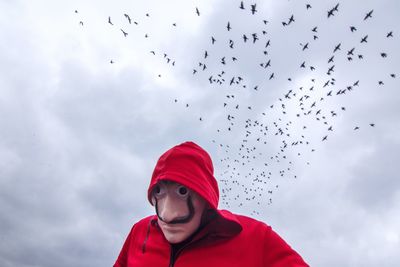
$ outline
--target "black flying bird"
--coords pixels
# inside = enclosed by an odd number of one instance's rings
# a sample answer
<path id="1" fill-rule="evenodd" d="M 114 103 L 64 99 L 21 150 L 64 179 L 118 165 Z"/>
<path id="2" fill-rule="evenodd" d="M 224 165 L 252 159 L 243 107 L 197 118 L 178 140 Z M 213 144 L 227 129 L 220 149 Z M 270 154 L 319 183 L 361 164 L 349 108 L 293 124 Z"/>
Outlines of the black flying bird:
<path id="1" fill-rule="evenodd" d="M 251 11 L 254 16 L 255 12 L 257 12 L 256 8 L 256 4 L 252 4 L 251 7 Z"/>
<path id="2" fill-rule="evenodd" d="M 370 11 L 365 15 L 364 20 L 365 20 L 372 17 L 373 10 Z"/>
<path id="3" fill-rule="evenodd" d="M 127 32 L 126 32 L 122 29 L 120 29 L 124 35 L 125 38 L 128 34 Z"/>
<path id="4" fill-rule="evenodd" d="M 230 23 L 229 20 L 226 27 L 229 32 L 231 29 Z"/>
<path id="5" fill-rule="evenodd" d="M 364 36 L 361 40 L 360 43 L 365 43 L 363 42 L 367 43 L 367 41 L 368 35 Z"/>
<path id="6" fill-rule="evenodd" d="M 130 25 L 131 23 L 131 19 L 129 15 L 128 14 L 124 14 L 124 15 L 127 19 L 129 23 Z"/>

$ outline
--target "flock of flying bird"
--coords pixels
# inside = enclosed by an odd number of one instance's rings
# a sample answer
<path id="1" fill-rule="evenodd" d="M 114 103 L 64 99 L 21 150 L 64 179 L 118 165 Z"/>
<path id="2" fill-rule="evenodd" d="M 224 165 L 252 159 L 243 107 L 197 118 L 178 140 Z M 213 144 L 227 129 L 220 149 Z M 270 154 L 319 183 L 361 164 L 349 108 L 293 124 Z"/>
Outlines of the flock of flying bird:
<path id="1" fill-rule="evenodd" d="M 205 82 L 212 88 L 221 87 L 224 94 L 220 107 L 226 119 L 218 127 L 212 142 L 218 146 L 225 155 L 220 159 L 223 171 L 217 176 L 222 184 L 222 203 L 228 207 L 236 204 L 240 207 L 247 204 L 261 206 L 272 203 L 272 194 L 279 186 L 277 177 L 298 177 L 293 174 L 295 162 L 300 160 L 303 154 L 316 151 L 318 144 L 312 134 L 307 131 L 308 127 L 320 127 L 314 132 L 324 132 L 319 141 L 325 142 L 334 130 L 335 117 L 345 112 L 347 108 L 341 104 L 340 99 L 336 99 L 329 105 L 323 105 L 330 99 L 343 97 L 362 85 L 362 76 L 349 82 L 335 76 L 338 66 L 357 60 L 362 62 L 365 56 L 361 47 L 367 45 L 370 40 L 368 34 L 361 35 L 358 43 L 348 49 L 343 42 L 337 42 L 327 56 L 325 65 L 311 64 L 307 57 L 298 64 L 298 71 L 303 71 L 303 75 L 313 76 L 310 80 L 300 86 L 293 85 L 295 79 L 291 77 L 284 78 L 288 85 L 279 98 L 261 108 L 251 104 L 244 106 L 244 92 L 257 94 L 269 87 L 268 83 L 289 74 L 277 72 L 274 68 L 272 48 L 274 40 L 270 36 L 268 26 L 274 22 L 258 16 L 257 4 L 250 4 L 240 1 L 237 8 L 258 20 L 260 30 L 252 32 L 235 32 L 234 25 L 241 24 L 240 20 L 225 22 L 225 34 L 215 33 L 210 35 L 207 47 L 199 53 L 199 60 L 187 74 L 189 79 L 195 78 Z M 251 73 L 237 74 L 233 70 L 238 69 L 247 56 L 248 50 L 260 50 L 252 67 L 252 73 L 260 70 L 267 74 L 257 85 L 251 78 Z M 314 42 L 318 42 L 320 37 L 320 26 L 311 27 L 309 40 L 300 43 L 299 53 L 305 53 L 313 47 Z M 361 17 L 358 11 L 353 15 L 360 17 L 359 26 L 349 25 L 346 31 L 356 34 L 363 24 L 373 19 L 374 9 L 366 11 Z M 284 30 L 290 27 L 307 14 L 290 14 L 278 23 Z M 340 16 L 341 5 L 338 3 L 327 10 L 325 19 L 329 20 Z M 154 56 L 158 55 L 168 64 L 175 67 L 175 59 L 166 53 L 150 50 L 149 53 Z M 382 32 L 382 40 L 389 41 L 395 37 L 392 30 Z M 134 20 L 125 12 L 127 24 L 139 25 L 140 21 Z M 195 7 L 193 16 L 202 17 L 200 7 Z M 305 3 L 304 10 L 309 13 L 314 7 L 309 3 Z M 378 51 L 379 56 L 385 60 L 388 56 L 388 52 Z M 123 37 L 128 37 L 128 30 L 118 27 Z M 385 79 L 378 79 L 376 85 L 382 87 L 385 83 Z M 396 73 L 388 73 L 387 79 L 396 79 Z M 105 22 L 114 27 L 113 19 L 109 17 Z M 355 125 L 353 130 L 357 131 L 365 125 Z M 201 123 L 207 118 L 199 115 L 198 119 Z M 375 122 L 370 122 L 366 127 L 375 127 Z M 247 50 L 243 49 L 243 45 L 253 45 Z M 172 103 L 180 103 L 179 99 L 175 98 Z M 254 207 L 253 214 L 259 214 L 258 210 Z M 304 164 L 310 164 L 307 159 L 303 159 Z M 184 108 L 189 108 L 189 103 L 185 103 Z M 171 27 L 177 27 L 177 23 L 172 23 Z M 145 33 L 144 38 L 149 38 L 149 34 Z M 338 88 L 337 84 L 347 84 Z M 150 14 L 146 12 L 145 17 L 149 18 Z M 322 73 L 314 74 L 324 68 Z M 83 27 L 83 20 L 78 23 Z M 113 58 L 110 63 L 115 64 Z M 229 141 L 228 135 L 232 137 Z"/>

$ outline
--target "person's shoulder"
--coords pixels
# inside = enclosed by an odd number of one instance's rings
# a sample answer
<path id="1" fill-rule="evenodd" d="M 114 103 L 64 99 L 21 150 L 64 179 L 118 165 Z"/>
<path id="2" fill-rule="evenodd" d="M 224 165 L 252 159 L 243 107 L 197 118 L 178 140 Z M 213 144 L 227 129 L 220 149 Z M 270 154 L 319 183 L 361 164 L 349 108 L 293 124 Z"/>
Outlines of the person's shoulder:
<path id="1" fill-rule="evenodd" d="M 156 219 L 156 215 L 150 215 L 148 216 L 143 218 L 136 222 L 135 224 L 146 224 L 155 219 Z"/>
<path id="2" fill-rule="evenodd" d="M 251 217 L 239 214 L 232 213 L 237 219 L 245 230 L 247 228 L 258 230 L 268 231 L 267 232 L 271 231 L 271 226 L 264 222 Z"/>
<path id="3" fill-rule="evenodd" d="M 239 221 L 249 223 L 259 224 L 268 225 L 264 222 L 251 217 L 245 215 L 234 213 L 231 212 L 232 215 L 236 217 Z"/>
<path id="4" fill-rule="evenodd" d="M 235 213 L 225 210 L 223 210 L 224 215 L 225 214 L 229 214 L 229 217 L 233 218 L 244 228 L 252 228 L 263 229 L 269 231 L 271 230 L 271 226 L 270 226 L 264 222 L 248 216 Z"/>
<path id="5" fill-rule="evenodd" d="M 132 229 L 136 229 L 146 227 L 152 222 L 156 220 L 156 215 L 152 215 L 145 217 L 137 221 L 133 224 Z"/>

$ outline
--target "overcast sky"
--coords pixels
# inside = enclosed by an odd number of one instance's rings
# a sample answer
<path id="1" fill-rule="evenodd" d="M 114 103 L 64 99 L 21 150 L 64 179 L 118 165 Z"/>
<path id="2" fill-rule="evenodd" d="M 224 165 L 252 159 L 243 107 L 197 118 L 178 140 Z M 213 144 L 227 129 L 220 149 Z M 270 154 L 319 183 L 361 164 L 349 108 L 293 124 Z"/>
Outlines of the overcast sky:
<path id="1" fill-rule="evenodd" d="M 337 1 L 244 1 L 244 9 L 239 9 L 240 1 L 223 0 L 157 1 L 18 1 L 0 0 L 0 261 L 0 266 L 112 266 L 131 227 L 140 218 L 155 213 L 146 198 L 146 190 L 156 161 L 165 150 L 184 141 L 193 140 L 211 153 L 221 193 L 220 208 L 256 218 L 270 225 L 313 266 L 400 266 L 400 107 L 399 81 L 400 77 L 400 23 L 399 18 L 400 2 L 396 0 L 374 0 L 340 1 L 336 11 Z M 256 13 L 252 14 L 250 5 L 256 3 Z"/>

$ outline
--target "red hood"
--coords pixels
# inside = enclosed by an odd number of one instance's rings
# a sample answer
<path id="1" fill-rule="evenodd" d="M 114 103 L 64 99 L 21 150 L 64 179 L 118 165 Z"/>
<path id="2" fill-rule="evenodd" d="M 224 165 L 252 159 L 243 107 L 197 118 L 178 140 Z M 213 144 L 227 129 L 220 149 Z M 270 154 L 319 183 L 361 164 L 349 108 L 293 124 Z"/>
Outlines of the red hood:
<path id="1" fill-rule="evenodd" d="M 208 153 L 198 145 L 192 142 L 186 142 L 173 147 L 165 152 L 159 159 L 153 172 L 151 181 L 148 190 L 148 199 L 151 204 L 151 193 L 154 187 L 159 181 L 164 180 L 174 181 L 183 185 L 198 193 L 201 196 L 209 203 L 211 208 L 217 209 L 219 200 L 219 190 L 217 182 L 213 174 L 214 171 L 212 161 Z"/>

